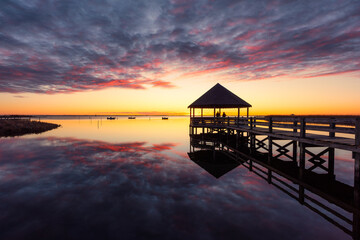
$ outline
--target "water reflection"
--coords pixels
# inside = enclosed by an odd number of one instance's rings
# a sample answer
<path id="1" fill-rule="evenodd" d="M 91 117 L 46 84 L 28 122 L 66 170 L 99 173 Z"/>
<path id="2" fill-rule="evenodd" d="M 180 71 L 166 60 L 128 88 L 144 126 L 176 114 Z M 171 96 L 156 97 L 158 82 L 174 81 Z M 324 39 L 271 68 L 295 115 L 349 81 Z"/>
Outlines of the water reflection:
<path id="1" fill-rule="evenodd" d="M 216 178 L 219 178 L 230 171 L 234 169 L 240 165 L 240 163 L 234 160 L 221 151 L 198 150 L 198 151 L 188 153 L 189 158 Z"/>
<path id="2" fill-rule="evenodd" d="M 129 137 L 127 131 L 134 123 L 116 121 L 112 127 L 113 136 L 107 131 L 97 130 L 97 125 L 85 124 L 81 126 L 79 131 L 71 131 L 75 125 L 57 121 L 63 128 L 37 136 L 0 139 L 0 239 L 174 239 L 291 239 L 295 237 L 299 239 L 350 239 L 348 235 L 318 215 L 306 210 L 279 189 L 270 187 L 266 181 L 249 171 L 242 165 L 233 169 L 217 180 L 188 158 L 187 151 L 189 144 L 188 131 L 188 120 L 182 120 L 175 123 L 170 120 L 160 124 L 157 130 L 151 129 L 140 132 L 136 131 Z M 139 129 L 146 129 L 151 125 L 138 121 Z M 178 126 L 177 130 L 169 132 L 174 126 Z"/>
<path id="3" fill-rule="evenodd" d="M 314 172 L 310 169 L 299 175 L 300 169 L 296 161 L 293 161 L 291 156 L 287 155 L 291 160 L 286 160 L 273 156 L 270 165 L 268 161 L 268 154 L 257 151 L 251 153 L 247 146 L 239 146 L 240 152 L 235 151 L 228 138 L 223 138 L 222 133 L 214 134 L 201 133 L 190 135 L 190 151 L 188 154 L 190 158 L 210 174 L 218 178 L 235 168 L 240 164 L 252 172 L 277 188 L 289 196 L 316 213 L 343 231 L 354 239 L 359 239 L 360 235 L 359 231 L 360 225 L 360 214 L 359 210 L 354 202 L 354 197 L 355 191 L 353 186 L 337 180 L 335 175 Z"/>

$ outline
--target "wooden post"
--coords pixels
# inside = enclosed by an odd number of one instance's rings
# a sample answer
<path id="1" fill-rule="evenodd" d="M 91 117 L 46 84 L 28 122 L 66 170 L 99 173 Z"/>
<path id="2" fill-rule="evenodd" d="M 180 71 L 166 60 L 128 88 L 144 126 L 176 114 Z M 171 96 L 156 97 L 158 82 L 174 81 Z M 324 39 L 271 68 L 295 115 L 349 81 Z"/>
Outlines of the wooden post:
<path id="1" fill-rule="evenodd" d="M 335 179 L 334 170 L 334 158 L 335 152 L 334 148 L 329 148 L 328 155 L 328 175 L 330 178 L 331 179 Z M 335 123 L 331 122 L 330 125 L 331 130 L 334 130 L 329 132 L 329 137 L 335 138 Z M 329 120 L 334 120 L 334 118 L 333 118 Z"/>
<path id="2" fill-rule="evenodd" d="M 328 155 L 328 174 L 331 179 L 335 179 L 334 168 L 335 152 L 334 148 L 329 148 Z"/>
<path id="3" fill-rule="evenodd" d="M 300 142 L 300 157 L 299 162 L 300 160 L 299 165 L 299 178 L 302 179 L 304 174 L 305 168 L 305 144 Z"/>
<path id="4" fill-rule="evenodd" d="M 190 119 L 192 117 L 191 114 L 191 107 L 190 110 Z"/>
<path id="5" fill-rule="evenodd" d="M 268 139 L 268 146 L 269 144 L 268 149 L 268 164 L 271 165 L 271 162 L 273 154 L 272 147 L 273 144 L 272 143 L 273 139 L 272 141 L 272 137 L 269 136 Z"/>
<path id="6" fill-rule="evenodd" d="M 240 131 L 236 130 L 236 150 L 238 150 L 239 146 L 239 132 Z"/>
<path id="7" fill-rule="evenodd" d="M 267 181 L 270 185 L 272 181 L 272 170 L 268 169 L 268 176 Z"/>
<path id="8" fill-rule="evenodd" d="M 297 141 L 293 141 L 293 160 L 292 158 L 293 162 L 295 162 L 296 164 L 297 160 Z M 294 119 L 294 124 L 293 122 L 294 128 L 293 130 L 294 136 L 296 136 L 297 130 L 297 121 L 298 120 Z"/>
<path id="9" fill-rule="evenodd" d="M 201 108 L 201 117 L 203 117 L 203 108 Z"/>
<path id="10" fill-rule="evenodd" d="M 192 152 L 191 141 L 192 140 L 190 136 L 189 145 L 190 150 L 189 148 L 190 154 Z M 189 130 L 190 132 L 190 129 Z"/>
<path id="11" fill-rule="evenodd" d="M 272 137 L 269 136 L 268 139 L 269 144 L 268 149 L 268 162 L 267 160 L 268 165 L 271 165 L 272 157 L 273 157 L 272 150 Z M 268 170 L 268 180 L 267 178 L 268 183 L 271 183 L 272 181 L 272 172 L 269 168 Z"/>
<path id="12" fill-rule="evenodd" d="M 213 124 L 215 124 L 215 119 L 216 113 L 215 115 L 216 108 L 214 108 L 214 115 Z"/>
<path id="13" fill-rule="evenodd" d="M 304 117 L 302 117 L 301 120 L 301 127 L 300 131 L 301 129 L 300 136 L 301 138 L 305 138 L 306 136 L 306 122 Z"/>
<path id="14" fill-rule="evenodd" d="M 330 128 L 333 130 L 335 130 L 335 123 L 330 123 Z M 333 131 L 329 132 L 329 137 L 335 137 L 335 132 L 331 132 Z"/>
<path id="15" fill-rule="evenodd" d="M 305 200 L 304 193 L 304 186 L 303 185 L 299 185 L 299 202 L 302 204 L 304 204 Z"/>
<path id="16" fill-rule="evenodd" d="M 250 121 L 250 127 L 249 125 L 250 129 L 253 129 L 253 118 L 251 116 Z"/>
<path id="17" fill-rule="evenodd" d="M 256 135 L 251 133 L 250 136 L 250 150 L 251 154 L 254 154 L 255 152 L 256 136 Z"/>
<path id="18" fill-rule="evenodd" d="M 272 144 L 273 146 L 272 141 L 272 137 L 269 136 L 268 139 L 268 165 L 271 165 L 272 155 L 273 157 Z M 273 125 L 272 117 L 270 117 L 269 120 L 269 133 L 272 133 L 272 123 Z M 272 179 L 272 171 L 270 170 L 268 170 L 268 183 L 271 183 Z"/>
<path id="19" fill-rule="evenodd" d="M 354 171 L 354 206 L 358 210 L 354 212 L 353 217 L 353 229 L 354 239 L 358 240 L 359 238 L 360 240 L 360 217 L 359 213 L 360 207 L 360 153 L 358 152 L 353 152 L 355 162 Z M 360 145 L 360 118 L 356 118 L 355 127 L 355 144 L 358 148 Z"/>
<path id="20" fill-rule="evenodd" d="M 247 107 L 247 118 L 249 118 L 249 107 Z"/>
<path id="21" fill-rule="evenodd" d="M 216 158 L 215 145 L 213 147 L 213 160 L 217 159 Z"/>
<path id="22" fill-rule="evenodd" d="M 229 140 L 230 130 L 231 129 L 227 128 L 227 134 L 226 143 L 228 147 L 229 145 Z"/>
<path id="23" fill-rule="evenodd" d="M 299 176 L 300 180 L 302 180 L 304 176 L 305 166 L 305 145 L 304 143 L 300 143 L 300 149 L 299 170 Z M 299 185 L 299 201 L 302 205 L 304 202 L 304 187 L 301 185 Z"/>
<path id="24" fill-rule="evenodd" d="M 240 108 L 238 108 L 238 115 L 237 119 L 236 126 L 239 127 L 240 115 Z"/>
<path id="25" fill-rule="evenodd" d="M 204 145 L 204 139 L 205 129 L 206 128 L 202 127 L 202 141 Z"/>

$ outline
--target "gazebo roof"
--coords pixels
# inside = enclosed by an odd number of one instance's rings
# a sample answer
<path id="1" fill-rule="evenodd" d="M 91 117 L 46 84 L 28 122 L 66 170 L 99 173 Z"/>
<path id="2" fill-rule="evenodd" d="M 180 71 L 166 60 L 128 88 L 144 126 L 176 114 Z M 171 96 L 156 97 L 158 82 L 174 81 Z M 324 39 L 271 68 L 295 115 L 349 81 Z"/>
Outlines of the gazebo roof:
<path id="1" fill-rule="evenodd" d="M 217 84 L 205 93 L 190 105 L 189 104 L 188 108 L 240 108 L 251 107 L 251 105 L 242 99 L 237 96 L 233 93 L 218 83 Z"/>

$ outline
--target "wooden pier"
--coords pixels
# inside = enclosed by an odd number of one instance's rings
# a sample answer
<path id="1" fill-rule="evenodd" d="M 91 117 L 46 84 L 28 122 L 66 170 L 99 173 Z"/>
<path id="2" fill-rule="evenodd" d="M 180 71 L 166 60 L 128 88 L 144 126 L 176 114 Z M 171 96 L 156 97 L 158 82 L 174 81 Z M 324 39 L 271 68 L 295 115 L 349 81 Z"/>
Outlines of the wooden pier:
<path id="1" fill-rule="evenodd" d="M 228 164 L 219 173 L 212 163 L 217 157 L 225 154 L 246 167 L 280 189 L 343 230 L 355 239 L 360 240 L 360 120 L 360 116 L 281 116 L 249 117 L 249 109 L 251 105 L 218 83 L 187 107 L 190 109 L 190 148 L 189 157 L 200 166 L 205 169 L 212 168 L 211 173 L 217 178 L 238 165 Z M 335 150 L 351 151 L 354 164 L 354 182 L 353 186 L 342 183 L 336 179 Z M 315 194 L 328 203 L 334 204 L 352 215 L 351 219 L 312 197 L 308 193 Z M 237 116 L 227 117 L 224 111 L 221 115 L 221 109 L 237 109 Z M 213 109 L 213 116 L 204 115 L 204 109 Z M 336 217 L 341 222 L 335 220 L 323 213 L 324 210 Z M 246 117 L 242 117 L 240 113 L 241 108 L 247 108 Z M 199 159 L 202 156 L 212 156 L 208 161 Z M 340 222 L 351 224 L 350 228 L 344 227 Z M 201 110 L 200 116 L 196 116 L 196 109 Z M 322 210 L 319 210 L 310 204 L 314 204 Z"/>
<path id="2" fill-rule="evenodd" d="M 199 151 L 221 151 L 240 163 L 272 184 L 278 186 L 283 185 L 280 189 L 289 195 L 295 198 L 302 204 L 316 212 L 354 238 L 359 240 L 360 191 L 360 118 L 349 116 L 276 116 L 254 117 L 200 117 L 190 116 L 190 151 L 189 156 L 196 156 L 192 153 Z M 335 158 L 336 149 L 351 151 L 354 162 L 354 185 L 350 186 L 341 182 L 336 179 Z M 340 207 L 352 215 L 352 220 L 311 197 L 307 192 L 315 194 L 330 203 Z M 324 209 L 341 221 L 351 225 L 348 229 L 337 221 L 323 213 Z M 313 206 L 314 204 L 322 209 L 321 211 Z M 291 185 L 296 183 L 298 187 Z M 287 181 L 282 180 L 284 177 Z"/>

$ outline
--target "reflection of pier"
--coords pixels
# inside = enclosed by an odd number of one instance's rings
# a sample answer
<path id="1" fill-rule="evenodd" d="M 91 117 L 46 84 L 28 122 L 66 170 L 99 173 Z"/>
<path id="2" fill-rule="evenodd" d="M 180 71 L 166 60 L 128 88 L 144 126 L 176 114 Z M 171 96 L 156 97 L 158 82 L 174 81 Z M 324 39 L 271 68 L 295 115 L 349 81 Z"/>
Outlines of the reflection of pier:
<path id="1" fill-rule="evenodd" d="M 359 208 L 354 202 L 354 187 L 341 182 L 336 179 L 335 175 L 323 174 L 317 173 L 309 169 L 303 170 L 297 161 L 292 160 L 288 161 L 273 156 L 269 163 L 268 154 L 256 150 L 250 153 L 250 148 L 240 144 L 236 148 L 236 141 L 225 132 L 221 130 L 210 134 L 205 133 L 190 134 L 190 142 L 191 142 L 189 155 L 190 159 L 217 178 L 235 168 L 240 164 L 244 166 L 248 169 L 301 203 L 356 239 L 359 238 L 357 230 L 359 227 Z"/>
<path id="2" fill-rule="evenodd" d="M 247 112 L 247 117 L 240 117 L 240 107 L 249 109 L 250 105 L 229 91 L 218 84 L 189 106 L 190 110 L 190 130 L 191 143 L 189 156 L 199 162 L 195 157 L 200 155 L 195 153 L 201 151 L 216 152 L 220 151 L 228 157 L 238 162 L 263 178 L 323 217 L 356 239 L 360 239 L 359 227 L 360 185 L 360 118 L 350 117 L 283 116 L 249 117 Z M 335 163 L 335 149 L 351 151 L 354 159 L 354 187 L 336 180 Z M 220 117 L 215 114 L 217 108 L 220 112 L 224 108 L 237 108 L 238 112 L 237 117 Z M 211 108 L 215 111 L 213 116 L 203 116 L 203 108 Z M 201 116 L 195 116 L 195 109 L 201 109 Z"/>

